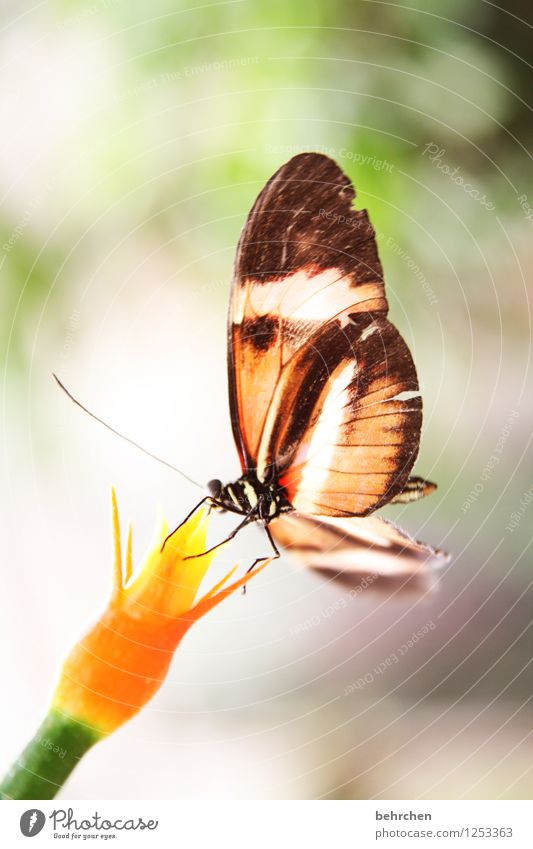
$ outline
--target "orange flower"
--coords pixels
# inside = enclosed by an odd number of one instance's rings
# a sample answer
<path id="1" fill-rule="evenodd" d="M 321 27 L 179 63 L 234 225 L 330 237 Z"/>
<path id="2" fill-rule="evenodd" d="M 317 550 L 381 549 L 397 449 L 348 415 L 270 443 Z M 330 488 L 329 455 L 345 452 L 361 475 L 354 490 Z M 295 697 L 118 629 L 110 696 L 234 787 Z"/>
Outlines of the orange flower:
<path id="1" fill-rule="evenodd" d="M 228 583 L 237 566 L 198 600 L 196 594 L 214 556 L 210 553 L 187 560 L 187 556 L 200 554 L 206 550 L 207 515 L 202 507 L 163 544 L 168 532 L 164 522 L 141 567 L 133 574 L 131 548 L 131 528 L 128 537 L 124 564 L 122 558 L 119 518 L 115 496 L 113 491 L 114 567 L 114 585 L 108 607 L 99 620 L 72 650 L 63 665 L 51 706 L 54 711 L 87 725 L 100 736 L 110 733 L 137 713 L 159 689 L 165 677 L 175 649 L 191 625 L 267 565 L 268 560 L 252 573 Z"/>

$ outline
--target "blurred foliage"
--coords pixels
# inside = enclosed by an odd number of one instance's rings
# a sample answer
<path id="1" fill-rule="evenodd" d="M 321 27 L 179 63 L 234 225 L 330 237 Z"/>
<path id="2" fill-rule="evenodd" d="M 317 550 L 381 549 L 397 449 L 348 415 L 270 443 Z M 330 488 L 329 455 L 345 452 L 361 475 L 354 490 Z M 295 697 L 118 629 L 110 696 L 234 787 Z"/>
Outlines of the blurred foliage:
<path id="1" fill-rule="evenodd" d="M 66 299 L 79 278 L 79 269 L 90 266 L 137 226 L 139 238 L 165 238 L 169 252 L 198 261 L 207 280 L 231 272 L 227 243 L 235 239 L 254 194 L 272 170 L 297 149 L 330 149 L 358 185 L 361 202 L 369 205 L 377 230 L 393 236 L 409 255 L 422 250 L 428 277 L 447 278 L 450 270 L 419 239 L 419 203 L 430 203 L 432 215 L 446 215 L 418 188 L 419 181 L 446 200 L 453 193 L 454 207 L 481 240 L 491 238 L 488 216 L 429 165 L 420 148 L 433 140 L 446 150 L 447 160 L 485 188 L 502 216 L 519 219 L 521 212 L 503 174 L 520 176 L 521 145 L 531 140 L 531 121 L 521 98 L 528 95 L 524 60 L 517 55 L 513 38 L 525 47 L 525 30 L 510 13 L 483 2 L 440 1 L 432 10 L 377 2 L 227 2 L 194 7 L 186 4 L 86 0 L 82 2 L 49 2 L 14 19 L 4 32 L 4 54 L 17 82 L 14 90 L 8 73 L 2 77 L 11 141 L 5 142 L 1 175 L 8 194 L 0 227 L 3 245 L 22 223 L 24 232 L 2 259 L 4 331 L 11 326 L 15 305 L 20 302 L 13 334 L 24 333 L 25 314 L 34 312 L 53 281 Z M 409 283 L 400 259 L 387 258 L 388 272 L 402 298 Z M 453 235 L 454 261 L 468 263 L 468 235 Z M 359 164 L 367 157 L 390 164 L 392 170 Z M 512 43 L 502 48 L 501 34 Z"/>

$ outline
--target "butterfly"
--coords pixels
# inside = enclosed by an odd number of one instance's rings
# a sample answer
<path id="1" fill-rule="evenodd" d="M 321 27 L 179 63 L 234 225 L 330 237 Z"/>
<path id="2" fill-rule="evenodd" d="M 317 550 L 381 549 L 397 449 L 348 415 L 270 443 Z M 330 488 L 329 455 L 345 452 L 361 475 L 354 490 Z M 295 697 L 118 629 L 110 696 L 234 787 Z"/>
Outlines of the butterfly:
<path id="1" fill-rule="evenodd" d="M 332 579 L 355 585 L 362 575 L 373 575 L 382 587 L 409 580 L 426 586 L 436 568 L 448 560 L 448 555 L 414 539 L 392 523 L 371 514 L 383 505 L 418 500 L 436 489 L 436 484 L 410 475 L 418 453 L 422 420 L 422 405 L 414 362 L 405 341 L 387 318 L 388 306 L 374 231 L 365 210 L 354 210 L 355 188 L 333 159 L 318 153 L 302 153 L 283 165 L 268 181 L 252 206 L 238 243 L 228 318 L 228 377 L 231 424 L 243 474 L 236 481 L 224 485 L 218 478 L 208 483 L 208 494 L 190 512 L 183 522 L 202 504 L 243 517 L 224 543 L 253 521 L 263 524 L 275 558 L 280 556 L 279 545 L 298 561 Z M 76 405 L 117 435 L 199 486 L 192 478 L 117 431 L 81 404 L 54 375 L 59 386 Z"/>
<path id="2" fill-rule="evenodd" d="M 318 153 L 302 153 L 284 164 L 267 182 L 250 211 L 238 243 L 228 316 L 228 377 L 231 424 L 243 474 L 235 481 L 224 485 L 218 478 L 209 482 L 205 501 L 211 507 L 243 517 L 229 538 L 254 521 L 263 524 L 275 557 L 279 557 L 279 546 L 308 567 L 349 584 L 373 569 L 386 583 L 413 575 L 423 569 L 426 575 L 447 559 L 445 554 L 415 540 L 393 524 L 370 514 L 387 504 L 417 500 L 433 491 L 437 485 L 410 474 L 418 453 L 422 419 L 422 405 L 414 362 L 405 341 L 387 318 L 388 306 L 374 231 L 365 210 L 354 210 L 355 188 L 333 159 Z"/>

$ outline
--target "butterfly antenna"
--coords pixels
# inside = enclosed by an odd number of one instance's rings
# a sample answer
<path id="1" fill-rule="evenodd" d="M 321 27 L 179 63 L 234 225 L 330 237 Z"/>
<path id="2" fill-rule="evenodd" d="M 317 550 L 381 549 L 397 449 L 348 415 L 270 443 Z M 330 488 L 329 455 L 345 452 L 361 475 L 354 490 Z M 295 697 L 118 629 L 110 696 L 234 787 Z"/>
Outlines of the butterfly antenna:
<path id="1" fill-rule="evenodd" d="M 110 431 L 135 447 L 151 458 L 171 469 L 179 474 L 192 484 L 202 489 L 202 485 L 194 480 L 181 470 L 168 462 L 149 451 L 130 438 L 119 432 L 84 406 L 79 400 L 75 398 L 59 379 L 56 374 L 53 374 L 54 379 L 59 387 L 73 403 L 77 406 L 92 418 L 98 422 Z"/>

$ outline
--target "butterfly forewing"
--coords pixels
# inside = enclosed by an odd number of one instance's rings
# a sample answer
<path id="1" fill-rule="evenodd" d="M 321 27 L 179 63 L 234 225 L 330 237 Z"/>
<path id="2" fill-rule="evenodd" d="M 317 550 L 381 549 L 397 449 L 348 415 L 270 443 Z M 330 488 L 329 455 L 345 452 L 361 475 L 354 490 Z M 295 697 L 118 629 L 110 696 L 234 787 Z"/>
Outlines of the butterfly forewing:
<path id="1" fill-rule="evenodd" d="M 374 234 L 366 212 L 352 209 L 355 192 L 349 180 L 332 160 L 319 154 L 301 154 L 286 164 L 270 179 L 253 206 L 239 242 L 229 315 L 229 374 L 231 419 L 244 473 L 254 472 L 260 480 L 277 478 L 286 491 L 291 505 L 303 512 L 324 516 L 365 515 L 402 491 L 417 454 L 421 422 L 421 398 L 396 398 L 399 394 L 418 390 L 416 371 L 405 342 L 386 318 L 388 308 Z"/>

